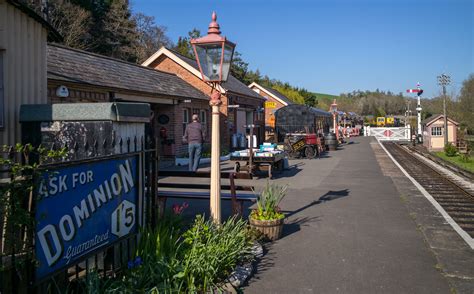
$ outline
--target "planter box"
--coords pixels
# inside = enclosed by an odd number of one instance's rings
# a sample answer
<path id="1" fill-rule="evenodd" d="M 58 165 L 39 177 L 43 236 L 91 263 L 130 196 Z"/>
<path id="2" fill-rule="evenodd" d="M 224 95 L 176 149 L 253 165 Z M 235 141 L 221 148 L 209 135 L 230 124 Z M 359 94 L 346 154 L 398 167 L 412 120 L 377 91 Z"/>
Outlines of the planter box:
<path id="1" fill-rule="evenodd" d="M 180 158 L 176 157 L 175 160 L 175 165 L 178 166 L 182 166 L 189 165 L 189 158 Z M 212 162 L 210 158 L 201 158 L 200 163 L 200 164 L 204 164 Z M 230 154 L 223 156 L 220 157 L 220 161 L 225 161 L 230 159 Z"/>
<path id="2" fill-rule="evenodd" d="M 284 218 L 276 220 L 256 220 L 249 216 L 249 220 L 250 226 L 261 232 L 264 235 L 270 240 L 273 241 L 280 239 L 282 235 L 284 220 Z"/>

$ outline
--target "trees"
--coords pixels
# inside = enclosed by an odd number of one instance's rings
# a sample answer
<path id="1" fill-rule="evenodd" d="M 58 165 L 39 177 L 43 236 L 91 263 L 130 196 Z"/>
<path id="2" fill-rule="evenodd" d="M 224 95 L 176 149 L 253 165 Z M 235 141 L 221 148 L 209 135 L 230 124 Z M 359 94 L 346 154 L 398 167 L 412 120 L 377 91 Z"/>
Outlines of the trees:
<path id="1" fill-rule="evenodd" d="M 70 1 L 58 0 L 49 0 L 47 13 L 49 20 L 63 37 L 63 44 L 74 48 L 87 50 L 92 52 L 133 62 L 137 62 L 154 47 L 150 45 L 169 42 L 165 37 L 163 28 L 154 25 L 154 18 L 145 18 L 141 15 L 133 17 L 130 9 L 128 0 L 74 0 Z M 41 9 L 41 1 L 35 1 L 36 8 Z M 139 23 L 140 27 L 137 27 L 137 22 L 143 20 Z"/>
<path id="2" fill-rule="evenodd" d="M 51 0 L 47 6 L 50 24 L 56 28 L 63 38 L 63 44 L 67 46 L 79 49 L 87 50 L 91 48 L 90 36 L 89 32 L 92 24 L 92 16 L 90 12 L 83 8 L 72 3 L 58 0 Z"/>
<path id="3" fill-rule="evenodd" d="M 132 18 L 136 25 L 138 36 L 138 43 L 136 49 L 136 53 L 139 62 L 143 62 L 145 60 L 153 54 L 163 46 L 167 47 L 171 47 L 172 43 L 166 34 L 166 27 L 156 25 L 154 17 L 146 15 L 142 13 L 136 13 Z"/>
<path id="4" fill-rule="evenodd" d="M 194 28 L 192 31 L 188 32 L 188 36 L 186 37 L 180 37 L 178 38 L 178 42 L 174 48 L 172 48 L 180 54 L 187 57 L 194 59 L 194 55 L 191 43 L 190 42 L 191 39 L 199 38 L 201 35 L 200 31 L 198 29 Z"/>
<path id="5" fill-rule="evenodd" d="M 241 81 L 245 84 L 247 84 L 247 85 L 251 83 L 248 76 L 247 77 L 248 70 L 248 66 L 249 64 L 242 59 L 242 55 L 239 52 L 235 51 L 231 67 L 231 74 L 236 78 Z"/>
<path id="6" fill-rule="evenodd" d="M 136 48 L 139 46 L 139 36 L 135 21 L 131 18 L 131 14 L 128 2 L 128 0 L 113 0 L 110 4 L 103 18 L 96 19 L 98 26 L 98 30 L 94 32 L 93 36 L 96 38 L 93 41 L 97 52 L 101 54 L 132 62 L 137 62 L 139 58 Z"/>
<path id="7" fill-rule="evenodd" d="M 460 119 L 462 125 L 465 125 L 470 133 L 474 133 L 474 74 L 471 74 L 463 83 L 459 99 Z"/>

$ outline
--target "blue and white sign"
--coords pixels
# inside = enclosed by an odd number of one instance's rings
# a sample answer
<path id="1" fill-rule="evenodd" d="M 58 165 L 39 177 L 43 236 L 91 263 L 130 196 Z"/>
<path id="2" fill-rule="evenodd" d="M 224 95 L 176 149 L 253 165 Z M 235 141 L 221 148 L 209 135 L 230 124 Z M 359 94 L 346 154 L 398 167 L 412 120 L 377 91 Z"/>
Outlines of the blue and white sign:
<path id="1" fill-rule="evenodd" d="M 125 158 L 104 160 L 63 167 L 45 172 L 37 192 L 38 198 L 36 212 L 36 241 L 35 245 L 36 257 L 39 263 L 36 276 L 38 280 L 58 270 L 73 264 L 89 253 L 105 246 L 110 245 L 120 238 L 136 231 L 138 226 L 139 177 L 137 156 L 130 156 Z"/>

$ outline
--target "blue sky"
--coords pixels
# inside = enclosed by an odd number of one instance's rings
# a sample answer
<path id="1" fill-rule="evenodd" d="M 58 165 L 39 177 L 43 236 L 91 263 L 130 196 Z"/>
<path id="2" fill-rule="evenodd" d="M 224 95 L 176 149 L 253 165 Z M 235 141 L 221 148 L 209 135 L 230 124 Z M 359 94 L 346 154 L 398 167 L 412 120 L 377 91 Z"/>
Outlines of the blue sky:
<path id="1" fill-rule="evenodd" d="M 388 90 L 397 93 L 416 86 L 417 81 L 421 83 L 427 97 L 438 95 L 440 91 L 435 77 L 444 72 L 451 75 L 452 83 L 448 92 L 459 93 L 463 82 L 474 69 L 474 0 L 352 0 L 330 0 L 324 1 L 312 0 L 240 0 L 186 0 L 131 0 L 132 10 L 156 17 L 157 24 L 167 27 L 168 36 L 175 42 L 195 27 L 205 34 L 213 9 L 217 12 L 222 33 L 237 44 L 237 49 L 254 70 L 259 69 L 261 73 L 316 92 L 335 94 L 357 90 Z"/>

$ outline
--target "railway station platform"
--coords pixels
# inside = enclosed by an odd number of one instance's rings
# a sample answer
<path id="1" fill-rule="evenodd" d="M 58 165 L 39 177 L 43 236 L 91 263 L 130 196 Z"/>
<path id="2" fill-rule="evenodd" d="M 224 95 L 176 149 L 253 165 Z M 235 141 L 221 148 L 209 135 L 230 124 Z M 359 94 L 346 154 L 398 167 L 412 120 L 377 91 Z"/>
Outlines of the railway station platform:
<path id="1" fill-rule="evenodd" d="M 474 251 L 463 242 L 415 187 L 399 170 L 374 138 L 370 137 L 351 138 L 350 143 L 320 159 L 290 161 L 291 169 L 278 176 L 274 181 L 289 184 L 289 193 L 280 205 L 288 215 L 282 239 L 271 244 L 262 260 L 258 263 L 257 271 L 243 290 L 244 293 L 474 293 Z"/>

